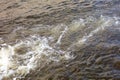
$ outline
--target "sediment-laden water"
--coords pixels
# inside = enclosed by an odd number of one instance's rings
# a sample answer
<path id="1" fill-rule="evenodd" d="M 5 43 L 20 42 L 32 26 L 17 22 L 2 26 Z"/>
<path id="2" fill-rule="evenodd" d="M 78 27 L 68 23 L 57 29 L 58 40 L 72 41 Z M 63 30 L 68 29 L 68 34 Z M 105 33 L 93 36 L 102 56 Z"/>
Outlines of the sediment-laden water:
<path id="1" fill-rule="evenodd" d="M 20 22 L 17 23 L 21 25 L 16 25 L 16 20 L 12 22 L 14 23 L 9 23 L 11 26 L 7 28 L 8 27 L 4 27 L 0 29 L 1 30 L 0 35 L 0 80 L 105 80 L 103 79 L 109 80 L 120 79 L 120 24 L 119 9 L 118 9 L 120 1 L 118 0 L 93 0 L 91 1 L 87 0 L 82 2 L 82 0 L 77 0 L 73 1 L 75 0 L 72 1 L 64 2 L 63 7 L 67 6 L 71 6 L 71 11 L 74 7 L 74 10 L 69 12 L 68 16 L 66 16 L 66 12 L 62 11 L 55 14 L 54 13 L 55 16 L 60 14 L 62 16 L 56 17 L 52 17 L 49 15 L 45 15 L 50 17 L 48 19 L 49 19 L 53 20 L 53 22 L 49 20 L 48 21 L 49 24 L 45 24 L 48 22 L 44 22 L 43 23 L 42 25 L 42 21 L 40 23 L 36 22 L 35 23 L 35 18 L 37 22 L 39 17 L 39 20 L 41 17 L 37 15 L 37 17 L 33 16 L 28 16 L 26 17 L 28 21 L 34 18 L 33 20 L 33 24 L 29 25 L 29 26 L 24 24 L 24 20 L 22 26 Z M 46 17 L 42 17 L 43 21 L 47 19 Z M 60 10 L 62 9 L 62 6 L 59 6 Z M 14 27 L 10 24 L 15 24 Z M 65 17 L 63 19 L 59 18 L 61 17 Z M 85 6 L 89 6 L 87 7 L 85 9 Z M 3 24 L 8 25 L 8 23 Z M 91 4 L 91 8 L 90 6 L 89 4 Z M 7 30 L 8 28 L 8 32 L 7 34 Z M 67 10 L 69 9 L 64 9 Z M 65 22 L 63 21 L 66 20 Z M 5 28 L 5 33 L 4 31 Z"/>

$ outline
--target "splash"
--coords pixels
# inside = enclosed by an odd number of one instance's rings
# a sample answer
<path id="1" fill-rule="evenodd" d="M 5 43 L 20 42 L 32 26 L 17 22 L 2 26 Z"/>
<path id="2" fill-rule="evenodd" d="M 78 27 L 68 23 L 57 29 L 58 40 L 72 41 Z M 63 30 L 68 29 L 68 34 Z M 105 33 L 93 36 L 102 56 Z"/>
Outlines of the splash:
<path id="1" fill-rule="evenodd" d="M 7 44 L 3 44 L 1 45 L 2 47 L 0 50 L 0 72 L 1 78 L 7 77 L 11 77 L 15 79 L 24 77 L 25 75 L 29 73 L 30 70 L 33 70 L 38 67 L 42 65 L 42 63 L 46 63 L 48 64 L 53 61 L 54 62 L 58 62 L 62 60 L 68 60 L 73 58 L 73 56 L 69 54 L 70 53 L 65 51 L 59 50 L 55 50 L 53 47 L 49 46 L 50 37 L 46 38 L 48 37 L 41 37 L 37 35 L 33 35 L 27 38 L 23 41 L 21 41 L 16 44 L 12 46 Z"/>
<path id="2" fill-rule="evenodd" d="M 84 19 L 80 18 L 80 19 L 72 21 L 69 25 L 61 24 L 56 25 L 58 26 L 50 25 L 37 25 L 33 27 L 28 28 L 22 27 L 17 27 L 16 30 L 15 28 L 11 34 L 14 39 L 15 37 L 16 41 L 16 42 L 11 45 L 6 43 L 0 45 L 1 46 L 0 51 L 0 79 L 14 80 L 24 78 L 25 76 L 25 75 L 29 74 L 31 70 L 35 71 L 37 68 L 42 66 L 46 64 L 48 65 L 52 62 L 54 62 L 58 63 L 63 61 L 70 60 L 75 58 L 75 55 L 71 54 L 71 51 L 75 51 L 72 49 L 78 49 L 74 46 L 81 47 L 83 46 L 80 44 L 87 44 L 87 40 L 88 42 L 90 38 L 94 38 L 94 35 L 100 32 L 102 32 L 109 28 L 114 29 L 114 28 L 119 29 L 119 27 L 110 27 L 116 25 L 117 26 L 119 25 L 119 21 L 120 19 L 115 17 L 110 17 L 102 16 L 98 18 L 96 18 L 91 16 Z M 16 35 L 17 36 L 23 36 L 23 39 L 16 39 Z M 1 37 L 0 40 L 1 42 L 5 42 L 4 41 Z M 27 34 L 27 38 L 26 36 Z"/>
<path id="3" fill-rule="evenodd" d="M 92 16 L 90 16 L 84 19 L 81 18 L 77 20 L 74 20 L 69 26 L 68 32 L 70 37 L 72 34 L 73 41 L 74 43 L 69 46 L 71 47 L 68 47 L 68 50 L 73 50 L 74 52 L 74 48 L 75 50 L 77 46 L 78 48 L 84 46 L 82 45 L 86 45 L 90 44 L 88 42 L 93 39 L 94 39 L 95 35 L 100 33 L 100 34 L 105 32 L 107 30 L 112 30 L 110 29 L 115 30 L 115 29 L 119 30 L 119 24 L 120 20 L 119 17 L 113 17 L 105 16 L 101 15 L 101 16 L 97 18 Z"/>
<path id="4" fill-rule="evenodd" d="M 61 44 L 61 40 L 63 36 L 64 36 L 68 29 L 67 25 L 64 30 L 63 32 L 62 30 L 62 33 L 58 39 L 56 43 L 57 44 Z"/>
<path id="5" fill-rule="evenodd" d="M 99 24 L 98 26 L 97 28 L 93 30 L 87 35 L 82 37 L 79 41 L 80 44 L 85 43 L 90 37 L 95 36 L 93 35 L 99 32 L 99 31 L 103 31 L 104 30 L 108 27 L 112 26 L 115 22 L 115 20 L 113 18 L 101 16 L 99 21 L 97 23 Z M 100 25 L 99 23 L 101 23 Z"/>

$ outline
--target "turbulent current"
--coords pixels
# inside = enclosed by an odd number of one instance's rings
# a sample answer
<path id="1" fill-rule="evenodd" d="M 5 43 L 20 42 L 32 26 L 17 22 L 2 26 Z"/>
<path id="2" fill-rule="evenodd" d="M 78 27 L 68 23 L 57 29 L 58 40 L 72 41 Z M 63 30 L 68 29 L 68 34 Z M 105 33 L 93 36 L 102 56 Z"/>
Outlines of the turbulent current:
<path id="1" fill-rule="evenodd" d="M 80 47 L 90 44 L 89 42 L 93 40 L 91 39 L 95 39 L 96 35 L 103 33 L 104 34 L 106 30 L 113 31 L 119 31 L 120 29 L 118 26 L 119 24 L 120 18 L 116 17 L 114 17 L 102 16 L 102 15 L 98 18 L 97 18 L 90 16 L 88 18 L 84 19 L 81 18 L 77 20 L 73 20 L 69 25 L 64 24 L 52 25 L 35 25 L 35 26 L 30 28 L 22 27 L 23 26 L 19 27 L 19 26 L 14 29 L 11 34 L 15 34 L 12 37 L 14 38 L 21 35 L 24 37 L 20 39 L 15 39 L 17 40 L 13 43 L 4 43 L 4 38 L 3 40 L 1 36 L 1 42 L 3 42 L 0 46 L 0 79 L 8 78 L 10 80 L 15 80 L 24 78 L 26 75 L 30 73 L 30 71 L 34 71 L 39 67 L 41 67 L 45 65 L 49 65 L 52 63 L 50 62 L 58 63 L 62 61 L 71 60 L 75 58 L 77 56 L 71 53 L 71 51 L 76 49 L 75 46 Z M 119 44 L 118 42 L 117 44 L 115 43 L 120 41 L 115 40 L 112 44 L 112 42 L 105 43 L 104 45 L 105 47 L 112 46 Z M 28 34 L 30 36 L 25 36 Z M 43 33 L 42 35 L 40 34 Z"/>
<path id="2" fill-rule="evenodd" d="M 0 80 L 120 80 L 120 0 L 0 0 Z"/>

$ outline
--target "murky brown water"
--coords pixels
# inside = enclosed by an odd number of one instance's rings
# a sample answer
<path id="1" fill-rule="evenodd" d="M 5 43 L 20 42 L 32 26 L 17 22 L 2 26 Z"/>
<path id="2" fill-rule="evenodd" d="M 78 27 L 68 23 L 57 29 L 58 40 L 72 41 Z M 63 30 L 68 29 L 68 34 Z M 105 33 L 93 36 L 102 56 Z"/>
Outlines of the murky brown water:
<path id="1" fill-rule="evenodd" d="M 1 17 L 0 30 L 0 48 L 1 46 L 0 53 L 0 79 L 3 80 L 115 80 L 120 79 L 120 21 L 120 0 L 80 0 L 58 1 L 52 5 L 50 1 L 49 3 L 44 1 L 42 2 L 38 1 L 37 3 L 31 0 L 29 1 L 25 0 L 21 1 L 18 0 L 19 6 L 15 6 L 5 8 L 5 10 L 0 9 L 1 11 L 0 15 L 9 11 L 10 17 L 5 15 Z M 23 14 L 24 11 L 19 8 L 26 6 L 25 11 L 27 11 Z M 10 10 L 17 11 L 12 13 L 16 16 L 12 16 Z M 41 2 L 41 5 L 36 4 Z M 16 13 L 22 11 L 18 14 Z M 33 6 L 29 6 L 33 4 Z"/>

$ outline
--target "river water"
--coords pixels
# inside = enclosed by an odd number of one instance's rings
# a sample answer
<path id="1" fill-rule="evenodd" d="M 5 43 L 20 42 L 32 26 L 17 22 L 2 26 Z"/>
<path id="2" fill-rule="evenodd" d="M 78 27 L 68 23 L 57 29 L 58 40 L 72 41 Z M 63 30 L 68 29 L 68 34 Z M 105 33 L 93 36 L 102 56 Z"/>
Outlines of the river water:
<path id="1" fill-rule="evenodd" d="M 102 80 L 106 79 L 106 80 L 110 79 L 112 80 L 116 78 L 120 78 L 120 38 L 120 1 L 118 0 L 87 0 L 81 4 L 77 3 L 80 1 L 76 0 L 73 0 L 73 2 L 72 6 L 76 6 L 70 14 L 72 15 L 66 17 L 72 17 L 72 20 L 66 23 L 64 23 L 64 19 L 63 18 L 63 22 L 49 25 L 47 24 L 35 24 L 31 26 L 15 26 L 9 34 L 3 33 L 2 32 L 3 36 L 0 36 L 0 80 L 93 80 L 98 80 L 98 79 Z M 63 5 L 70 6 L 67 3 Z M 53 67 L 49 69 L 49 65 L 50 67 L 52 66 Z M 63 11 L 63 15 L 65 15 L 64 13 Z M 92 6 L 92 11 L 91 9 Z M 57 66 L 58 68 L 55 67 Z M 73 73 L 72 71 L 73 68 Z"/>

